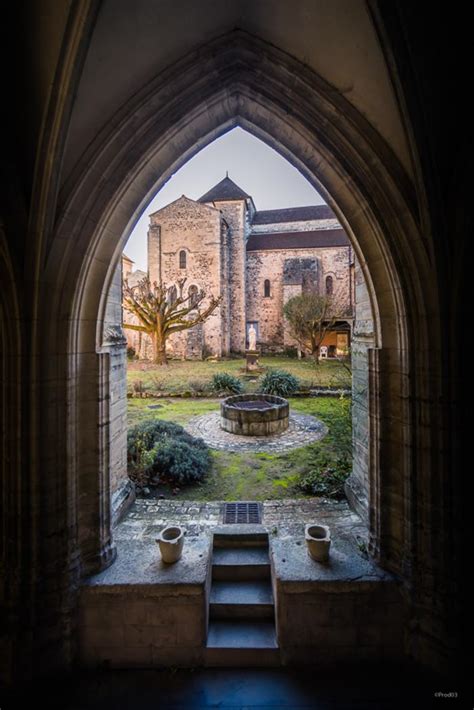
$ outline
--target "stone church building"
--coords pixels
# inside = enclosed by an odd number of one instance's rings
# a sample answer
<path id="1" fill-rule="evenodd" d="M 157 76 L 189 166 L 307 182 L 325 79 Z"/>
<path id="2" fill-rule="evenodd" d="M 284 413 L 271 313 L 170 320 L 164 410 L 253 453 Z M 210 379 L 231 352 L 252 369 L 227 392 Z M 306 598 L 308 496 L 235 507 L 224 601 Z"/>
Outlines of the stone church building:
<path id="1" fill-rule="evenodd" d="M 150 215 L 148 238 L 148 267 L 150 279 L 165 284 L 175 293 L 178 280 L 186 278 L 185 290 L 191 295 L 203 289 L 208 295 L 221 296 L 221 304 L 205 322 L 171 337 L 167 346 L 170 355 L 190 359 L 244 352 L 248 344 L 248 329 L 252 325 L 256 328 L 258 348 L 265 352 L 283 352 L 296 347 L 283 314 L 283 306 L 291 297 L 310 290 L 330 297 L 338 318 L 323 342 L 329 356 L 344 353 L 348 347 L 354 312 L 354 254 L 349 241 L 331 208 L 325 205 L 258 211 L 252 198 L 227 176 L 196 201 L 183 196 Z M 142 358 L 150 355 L 150 340 L 133 331 L 126 330 L 128 342 Z M 130 273 L 131 261 L 123 256 L 123 273 L 131 285 L 144 276 L 143 271 Z M 133 316 L 124 312 L 124 321 L 133 322 Z"/>

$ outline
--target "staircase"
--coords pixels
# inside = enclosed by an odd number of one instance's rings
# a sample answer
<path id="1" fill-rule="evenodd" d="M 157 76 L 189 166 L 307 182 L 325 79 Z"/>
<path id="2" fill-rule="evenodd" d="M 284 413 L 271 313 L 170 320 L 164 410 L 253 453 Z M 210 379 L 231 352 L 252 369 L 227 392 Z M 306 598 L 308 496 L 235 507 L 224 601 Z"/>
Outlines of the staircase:
<path id="1" fill-rule="evenodd" d="M 274 608 L 268 547 L 268 534 L 263 526 L 235 525 L 225 525 L 214 533 L 212 564 L 212 579 L 209 609 L 209 626 L 206 653 L 206 666 L 277 666 L 280 661 L 275 629 Z"/>

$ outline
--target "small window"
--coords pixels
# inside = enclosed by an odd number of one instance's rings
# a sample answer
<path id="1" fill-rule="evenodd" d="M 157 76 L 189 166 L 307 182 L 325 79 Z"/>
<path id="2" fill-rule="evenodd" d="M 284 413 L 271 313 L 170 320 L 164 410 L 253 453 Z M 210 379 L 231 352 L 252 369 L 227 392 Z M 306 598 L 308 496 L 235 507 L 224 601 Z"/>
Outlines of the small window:
<path id="1" fill-rule="evenodd" d="M 327 276 L 325 281 L 326 287 L 326 295 L 330 296 L 331 295 L 333 294 L 333 277 L 331 276 Z"/>
<path id="2" fill-rule="evenodd" d="M 176 286 L 172 286 L 168 289 L 167 300 L 168 304 L 170 305 L 176 301 L 177 299 L 177 290 Z"/>
<path id="3" fill-rule="evenodd" d="M 190 302 L 190 305 L 193 306 L 197 304 L 198 297 L 199 293 L 199 288 L 195 285 L 191 285 L 188 290 L 188 294 Z"/>
<path id="4" fill-rule="evenodd" d="M 182 269 L 186 269 L 187 255 L 185 250 L 181 250 L 179 253 L 179 268 Z"/>
<path id="5" fill-rule="evenodd" d="M 270 297 L 271 295 L 271 286 L 269 278 L 264 281 L 264 297 Z"/>

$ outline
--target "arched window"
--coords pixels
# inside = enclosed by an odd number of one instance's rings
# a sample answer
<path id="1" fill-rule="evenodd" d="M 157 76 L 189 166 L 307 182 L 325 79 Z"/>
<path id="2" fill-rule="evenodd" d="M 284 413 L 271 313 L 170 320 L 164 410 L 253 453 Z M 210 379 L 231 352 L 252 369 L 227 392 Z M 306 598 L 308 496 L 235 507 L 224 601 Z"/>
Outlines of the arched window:
<path id="1" fill-rule="evenodd" d="M 168 290 L 167 299 L 168 304 L 170 304 L 176 301 L 177 299 L 177 290 L 176 286 L 172 285 Z"/>
<path id="2" fill-rule="evenodd" d="M 326 279 L 325 283 L 326 287 L 326 295 L 330 296 L 331 295 L 333 294 L 333 277 L 331 276 L 327 276 Z"/>
<path id="3" fill-rule="evenodd" d="M 196 305 L 199 293 L 199 288 L 195 285 L 191 285 L 188 290 L 188 294 L 190 301 L 190 305 L 192 306 Z"/>
<path id="4" fill-rule="evenodd" d="M 182 269 L 186 269 L 187 255 L 185 250 L 181 250 L 179 253 L 179 268 Z"/>
<path id="5" fill-rule="evenodd" d="M 270 297 L 271 293 L 271 286 L 269 278 L 264 281 L 264 297 Z"/>

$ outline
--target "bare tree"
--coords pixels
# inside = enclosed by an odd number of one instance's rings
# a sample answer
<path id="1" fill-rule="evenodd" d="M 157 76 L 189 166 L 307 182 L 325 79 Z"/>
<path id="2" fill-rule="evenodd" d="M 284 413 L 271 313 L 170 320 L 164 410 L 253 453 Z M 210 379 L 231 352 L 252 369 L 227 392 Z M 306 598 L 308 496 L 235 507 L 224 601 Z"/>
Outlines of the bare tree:
<path id="1" fill-rule="evenodd" d="M 326 295 L 320 295 L 314 292 L 307 292 L 289 299 L 284 306 L 284 314 L 289 324 L 291 334 L 302 348 L 309 350 L 318 364 L 319 360 L 319 352 L 321 344 L 327 332 L 334 324 L 336 320 L 336 315 L 332 298 Z"/>
<path id="2" fill-rule="evenodd" d="M 211 296 L 208 304 L 202 311 L 200 307 L 206 298 L 206 292 L 202 289 L 196 293 L 195 288 L 185 293 L 184 288 L 186 282 L 185 278 L 177 280 L 177 287 L 169 287 L 164 284 L 155 282 L 151 283 L 149 277 L 145 277 L 134 286 L 129 286 L 125 279 L 123 286 L 123 307 L 129 312 L 137 317 L 139 324 L 124 323 L 124 327 L 133 330 L 146 333 L 150 335 L 153 347 L 154 362 L 161 365 L 167 365 L 166 344 L 169 337 L 174 333 L 189 329 L 206 320 L 219 305 L 221 297 L 216 298 Z"/>

